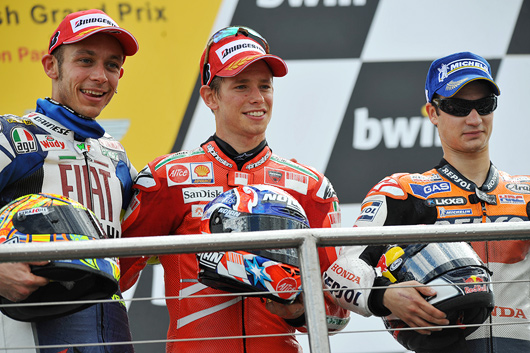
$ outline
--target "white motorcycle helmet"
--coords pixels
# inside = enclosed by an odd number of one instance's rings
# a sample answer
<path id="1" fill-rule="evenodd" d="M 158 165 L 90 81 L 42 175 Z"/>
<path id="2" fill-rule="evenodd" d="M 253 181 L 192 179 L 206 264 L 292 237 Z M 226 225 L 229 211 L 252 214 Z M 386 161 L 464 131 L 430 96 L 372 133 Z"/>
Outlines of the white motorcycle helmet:
<path id="1" fill-rule="evenodd" d="M 436 296 L 425 298 L 429 303 L 446 314 L 451 325 L 457 325 L 463 327 L 451 329 L 447 328 L 440 331 L 434 331 L 429 335 L 422 335 L 413 330 L 399 330 L 410 327 L 400 319 L 391 315 L 383 318 L 385 325 L 396 340 L 409 350 L 418 351 L 444 351 L 444 347 L 450 346 L 463 336 L 467 336 L 479 327 L 465 327 L 463 325 L 480 324 L 486 321 L 494 306 L 494 295 L 492 290 L 490 273 L 481 260 L 469 244 L 462 242 L 456 243 L 437 243 L 408 245 L 403 247 L 395 246 L 390 246 L 380 260 L 378 266 L 384 276 L 397 283 L 415 280 L 423 284 L 430 285 L 437 292 Z"/>

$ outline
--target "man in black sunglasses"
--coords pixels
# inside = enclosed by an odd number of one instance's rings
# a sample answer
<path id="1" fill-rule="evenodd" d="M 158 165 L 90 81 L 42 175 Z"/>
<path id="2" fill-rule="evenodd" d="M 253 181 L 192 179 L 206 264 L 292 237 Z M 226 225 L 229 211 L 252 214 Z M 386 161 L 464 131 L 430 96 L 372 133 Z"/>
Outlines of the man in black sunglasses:
<path id="1" fill-rule="evenodd" d="M 492 77 L 489 63 L 482 57 L 469 52 L 460 52 L 436 60 L 430 65 L 425 86 L 428 118 L 437 127 L 443 151 L 443 159 L 435 168 L 420 174 L 399 173 L 386 177 L 371 189 L 363 202 L 361 213 L 355 223 L 357 227 L 374 226 L 429 224 L 438 225 L 496 222 L 528 221 L 530 208 L 530 176 L 512 176 L 498 169 L 490 162 L 489 141 L 492 132 L 493 116 L 500 90 Z M 408 349 L 418 352 L 466 352 L 481 353 L 530 352 L 530 300 L 528 282 L 530 278 L 530 257 L 528 253 L 530 241 L 493 241 L 472 243 L 473 248 L 493 274 L 492 278 L 496 304 L 471 301 L 463 309 L 448 303 L 442 312 L 438 304 L 430 305 L 431 297 L 443 292 L 444 288 L 420 285 L 419 279 L 401 283 L 393 283 L 381 274 L 385 269 L 383 257 L 386 246 L 349 248 L 325 273 L 325 281 L 329 288 L 339 287 L 359 288 L 358 305 L 354 305 L 341 296 L 340 290 L 333 292 L 343 307 L 365 316 L 375 315 L 385 317 L 392 314 L 387 323 L 397 318 L 402 320 L 402 326 L 389 325 L 395 338 Z M 485 325 L 474 330 L 450 329 L 439 330 L 423 329 L 419 327 L 453 324 L 480 324 L 485 320 Z M 485 289 L 477 278 L 470 278 L 464 289 L 466 294 Z M 357 282 L 343 278 L 334 268 L 346 269 L 363 281 Z M 398 328 L 407 326 L 417 328 L 415 337 Z M 490 315 L 469 315 L 470 310 L 476 313 L 492 310 Z M 383 286 L 385 289 L 365 290 L 372 286 Z M 403 288 L 404 284 L 420 286 Z"/>
<path id="2" fill-rule="evenodd" d="M 291 194 L 303 207 L 312 228 L 340 226 L 340 211 L 335 191 L 326 177 L 312 168 L 280 157 L 272 153 L 265 138 L 266 129 L 272 116 L 273 98 L 273 78 L 287 75 L 287 64 L 277 56 L 270 54 L 268 42 L 258 33 L 249 28 L 237 26 L 223 29 L 214 34 L 207 44 L 200 61 L 201 82 L 200 95 L 215 117 L 216 133 L 195 150 L 178 152 L 157 158 L 141 171 L 134 186 L 137 192 L 123 224 L 125 237 L 178 234 L 199 234 L 203 206 L 227 190 L 240 185 L 265 184 L 276 186 Z M 182 298 L 166 300 L 170 316 L 169 339 L 193 339 L 189 341 L 168 342 L 167 352 L 251 353 L 268 352 L 302 352 L 294 335 L 295 329 L 304 331 L 305 319 L 303 302 L 299 299 L 288 305 L 271 301 L 265 302 L 256 297 L 226 296 L 225 292 L 198 283 L 198 267 L 195 254 L 159 256 L 164 268 L 166 295 Z M 135 283 L 140 271 L 145 267 L 148 258 L 121 258 L 122 272 L 121 287 L 125 290 Z M 345 327 L 349 318 L 349 312 L 335 304 L 327 294 L 328 329 L 334 332 Z M 324 270 L 338 258 L 335 248 L 319 248 L 320 268 Z M 199 339 L 228 336 L 235 338 L 206 341 Z M 275 290 L 292 287 L 286 283 Z M 256 335 L 272 335 L 269 337 L 249 337 Z M 204 295 L 212 296 L 195 298 Z"/>

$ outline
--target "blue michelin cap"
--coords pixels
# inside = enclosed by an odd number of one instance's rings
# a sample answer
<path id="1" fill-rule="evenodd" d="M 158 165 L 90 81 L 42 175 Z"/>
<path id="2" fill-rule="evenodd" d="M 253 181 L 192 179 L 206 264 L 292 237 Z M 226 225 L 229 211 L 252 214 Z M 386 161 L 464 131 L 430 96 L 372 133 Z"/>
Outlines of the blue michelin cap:
<path id="1" fill-rule="evenodd" d="M 432 98 L 435 93 L 445 97 L 451 97 L 457 93 L 464 85 L 472 81 L 480 79 L 486 80 L 490 82 L 495 95 L 500 95 L 500 90 L 491 75 L 491 69 L 489 64 L 485 59 L 478 55 L 468 52 L 459 52 L 443 57 L 432 62 L 427 75 L 425 90 L 427 102 L 431 102 Z"/>

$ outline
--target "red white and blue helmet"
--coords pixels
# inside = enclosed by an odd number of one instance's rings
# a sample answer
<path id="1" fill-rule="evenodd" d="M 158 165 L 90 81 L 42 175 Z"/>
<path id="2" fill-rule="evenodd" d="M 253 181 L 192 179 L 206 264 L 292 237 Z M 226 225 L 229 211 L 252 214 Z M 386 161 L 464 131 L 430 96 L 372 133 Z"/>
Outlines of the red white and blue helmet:
<path id="1" fill-rule="evenodd" d="M 457 328 L 447 328 L 440 331 L 434 331 L 429 335 L 422 335 L 413 330 L 400 330 L 409 327 L 406 323 L 393 315 L 382 318 L 386 327 L 392 329 L 391 333 L 396 340 L 409 350 L 416 351 L 445 351 L 444 348 L 467 336 L 479 328 L 476 326 L 465 327 L 465 325 L 483 324 L 489 316 L 494 306 L 494 294 L 490 283 L 491 279 L 490 272 L 470 245 L 464 242 L 447 243 L 414 244 L 406 246 L 389 246 L 378 262 L 378 266 L 383 276 L 388 278 L 391 282 L 398 283 L 415 280 L 423 284 L 430 285 L 437 292 L 436 296 L 425 298 L 429 303 L 445 313 L 451 325 L 456 325 Z"/>
<path id="2" fill-rule="evenodd" d="M 266 292 L 254 295 L 271 299 L 281 303 L 292 303 L 299 293 L 301 286 L 298 258 L 296 249 L 270 249 L 266 250 L 213 252 L 196 254 L 199 264 L 199 281 L 213 288 L 235 293 L 243 293 L 247 296 L 253 296 L 252 292 Z M 201 222 L 201 232 L 206 234 L 291 229 L 302 229 L 309 228 L 309 223 L 304 210 L 297 200 L 283 190 L 276 187 L 265 185 L 250 185 L 237 187 L 223 193 L 206 205 Z"/>
<path id="3" fill-rule="evenodd" d="M 59 304 L 63 301 L 108 299 L 117 291 L 120 272 L 116 258 L 104 258 L 102 259 L 89 259 L 55 260 L 44 266 L 31 266 L 32 273 L 50 279 L 49 283 L 35 291 L 20 303 L 34 303 L 57 302 L 57 305 L 1 307 L 0 310 L 7 316 L 19 321 L 41 321 L 68 315 L 86 308 L 93 304 Z M 97 218 L 92 212 L 76 201 L 59 195 L 41 193 L 23 196 L 9 203 L 0 210 L 0 244 L 7 245 L 14 243 L 42 243 L 64 241 L 85 241 L 107 238 Z M 12 304 L 14 303 L 0 296 L 0 304 Z"/>
<path id="4" fill-rule="evenodd" d="M 205 206 L 201 223 L 201 233 L 218 233 L 241 232 L 288 229 L 300 229 L 309 228 L 309 223 L 304 210 L 297 200 L 285 191 L 276 187 L 267 185 L 251 185 L 236 187 L 221 194 Z"/>

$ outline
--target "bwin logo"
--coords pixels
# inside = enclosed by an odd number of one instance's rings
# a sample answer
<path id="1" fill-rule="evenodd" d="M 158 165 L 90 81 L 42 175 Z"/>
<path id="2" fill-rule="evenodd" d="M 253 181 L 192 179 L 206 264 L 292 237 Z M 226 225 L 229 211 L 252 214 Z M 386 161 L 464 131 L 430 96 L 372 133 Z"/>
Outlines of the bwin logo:
<path id="1" fill-rule="evenodd" d="M 353 139 L 353 148 L 360 150 L 371 150 L 377 147 L 383 141 L 387 149 L 406 148 L 412 148 L 419 138 L 419 146 L 423 148 L 434 147 L 440 147 L 441 145 L 436 129 L 427 117 L 413 117 L 409 118 L 403 117 L 378 119 L 369 117 L 368 108 L 364 107 L 355 109 L 354 114 Z"/>

